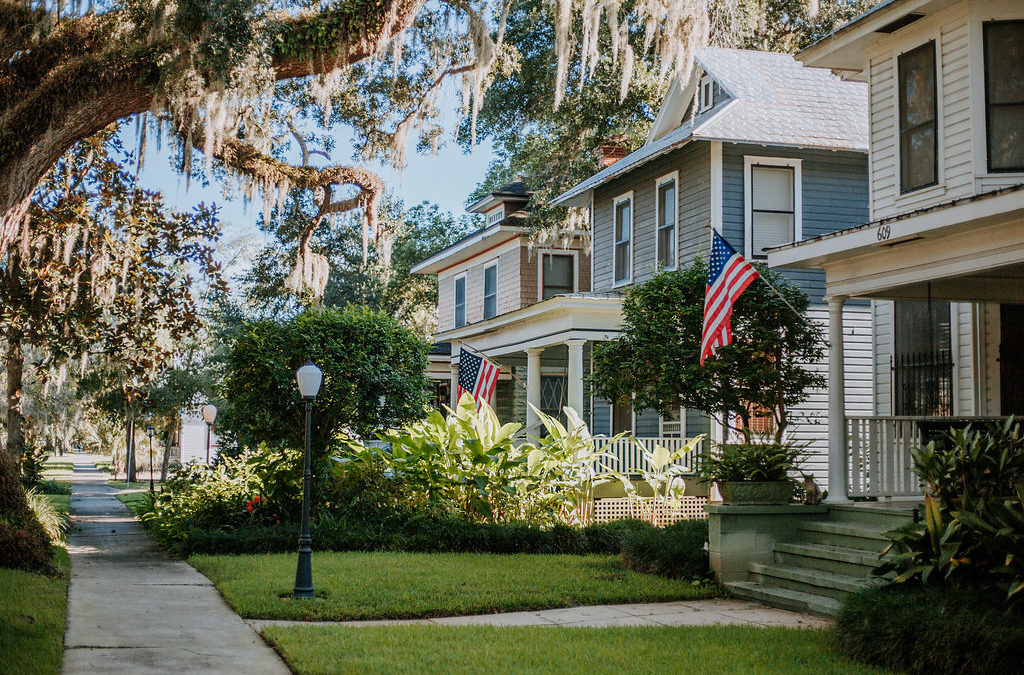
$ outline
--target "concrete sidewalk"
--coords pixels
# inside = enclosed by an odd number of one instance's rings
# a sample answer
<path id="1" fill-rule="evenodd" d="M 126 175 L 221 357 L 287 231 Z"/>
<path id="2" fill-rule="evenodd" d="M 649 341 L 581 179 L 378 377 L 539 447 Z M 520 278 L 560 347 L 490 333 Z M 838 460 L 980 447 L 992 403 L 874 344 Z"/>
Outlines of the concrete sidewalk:
<path id="1" fill-rule="evenodd" d="M 337 625 L 357 627 L 364 626 L 424 624 L 453 626 L 476 625 L 517 626 L 563 626 L 570 627 L 740 625 L 777 626 L 796 628 L 819 628 L 832 625 L 827 619 L 769 607 L 743 600 L 727 599 L 703 600 L 574 607 L 530 612 L 520 612 L 410 620 L 382 620 L 335 622 L 317 622 L 262 620 L 249 620 L 249 624 L 258 630 L 270 625 L 286 626 Z"/>
<path id="2" fill-rule="evenodd" d="M 281 660 L 225 602 L 207 579 L 183 561 L 172 560 L 155 549 L 150 539 L 125 506 L 113 496 L 117 491 L 106 485 L 108 475 L 93 468 L 94 456 L 75 453 L 71 503 L 72 526 L 67 543 L 72 562 L 63 672 L 68 674 L 89 673 L 208 673 L 285 674 L 290 672 Z"/>

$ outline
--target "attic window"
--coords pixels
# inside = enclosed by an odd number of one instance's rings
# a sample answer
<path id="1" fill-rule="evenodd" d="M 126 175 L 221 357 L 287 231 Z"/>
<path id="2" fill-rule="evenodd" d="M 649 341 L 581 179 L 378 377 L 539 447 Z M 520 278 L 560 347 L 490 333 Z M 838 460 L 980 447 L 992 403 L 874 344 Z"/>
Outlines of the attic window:
<path id="1" fill-rule="evenodd" d="M 713 88 L 713 80 L 709 74 L 702 77 L 700 84 L 700 90 L 699 111 L 703 112 L 712 108 L 714 103 Z"/>
<path id="2" fill-rule="evenodd" d="M 488 226 L 499 222 L 504 219 L 505 215 L 504 209 L 504 205 L 501 205 L 486 214 L 486 222 Z"/>

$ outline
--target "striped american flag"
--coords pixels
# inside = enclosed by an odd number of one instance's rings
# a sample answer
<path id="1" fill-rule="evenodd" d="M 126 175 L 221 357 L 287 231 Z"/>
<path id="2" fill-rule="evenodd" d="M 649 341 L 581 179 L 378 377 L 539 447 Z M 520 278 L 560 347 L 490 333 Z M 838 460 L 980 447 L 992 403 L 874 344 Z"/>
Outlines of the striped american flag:
<path id="1" fill-rule="evenodd" d="M 703 366 L 707 357 L 715 354 L 718 348 L 732 343 L 731 318 L 734 303 L 747 287 L 759 276 L 757 271 L 722 238 L 718 232 L 713 230 L 713 239 L 706 290 L 700 362 Z"/>
<path id="2" fill-rule="evenodd" d="M 471 353 L 464 348 L 460 349 L 457 392 L 456 400 L 460 399 L 464 392 L 469 392 L 478 403 L 485 400 L 490 406 L 500 371 L 500 366 L 482 357 Z"/>

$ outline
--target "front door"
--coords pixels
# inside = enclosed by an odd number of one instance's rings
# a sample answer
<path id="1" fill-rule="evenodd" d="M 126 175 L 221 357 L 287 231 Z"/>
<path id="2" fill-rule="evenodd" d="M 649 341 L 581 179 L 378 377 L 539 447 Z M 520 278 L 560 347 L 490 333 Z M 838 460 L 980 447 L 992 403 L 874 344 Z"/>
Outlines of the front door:
<path id="1" fill-rule="evenodd" d="M 1001 415 L 1024 415 L 1024 305 L 1016 304 L 1002 304 L 1001 309 L 1001 337 L 999 355 L 1000 371 Z"/>

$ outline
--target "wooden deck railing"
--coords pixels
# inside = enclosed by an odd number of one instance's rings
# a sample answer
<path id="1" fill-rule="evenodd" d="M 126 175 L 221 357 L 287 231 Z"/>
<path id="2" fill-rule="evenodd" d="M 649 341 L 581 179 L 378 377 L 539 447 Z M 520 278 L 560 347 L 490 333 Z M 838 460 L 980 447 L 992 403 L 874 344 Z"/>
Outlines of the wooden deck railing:
<path id="1" fill-rule="evenodd" d="M 621 473 L 634 474 L 652 469 L 644 457 L 641 449 L 629 437 L 623 437 L 613 442 L 605 451 L 612 455 L 612 459 L 603 461 L 610 468 Z M 647 437 L 634 439 L 650 451 L 655 444 L 665 447 L 668 451 L 675 451 L 685 446 L 689 439 L 676 437 L 668 438 Z M 685 455 L 676 463 L 685 467 L 688 473 L 694 473 L 699 467 L 702 454 L 702 445 L 698 444 L 696 448 Z M 599 449 L 608 444 L 608 437 L 594 437 L 595 447 Z"/>
<path id="2" fill-rule="evenodd" d="M 990 422 L 1002 419 L 994 417 L 873 416 L 869 417 L 847 417 L 847 424 L 849 448 L 848 455 L 848 497 L 871 497 L 885 499 L 922 496 L 921 484 L 912 469 L 911 448 L 922 446 L 941 432 L 951 427 Z"/>

